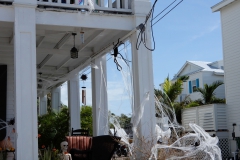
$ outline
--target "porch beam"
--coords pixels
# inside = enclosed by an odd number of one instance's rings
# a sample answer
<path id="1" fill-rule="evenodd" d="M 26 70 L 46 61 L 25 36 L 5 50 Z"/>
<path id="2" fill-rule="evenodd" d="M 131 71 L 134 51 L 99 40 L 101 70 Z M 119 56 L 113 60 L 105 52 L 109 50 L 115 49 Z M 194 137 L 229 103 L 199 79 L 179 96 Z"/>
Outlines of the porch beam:
<path id="1" fill-rule="evenodd" d="M 79 53 L 81 51 L 86 47 L 92 42 L 103 32 L 105 31 L 103 30 L 99 30 L 95 31 L 86 41 L 85 39 L 85 43 L 78 46 L 80 47 L 78 47 Z"/>
<path id="2" fill-rule="evenodd" d="M 52 54 L 48 54 L 38 66 L 39 69 L 43 68 L 46 63 L 51 59 L 53 55 Z"/>
<path id="3" fill-rule="evenodd" d="M 54 48 L 55 49 L 61 49 L 64 44 L 68 41 L 71 36 L 71 33 L 66 33 L 56 45 Z"/>
<path id="4" fill-rule="evenodd" d="M 36 24 L 39 25 L 53 25 L 55 29 L 58 29 L 57 26 L 62 27 L 72 27 L 74 30 L 74 27 L 95 28 L 101 29 L 105 29 L 124 30 L 129 31 L 136 27 L 133 23 L 133 15 L 127 15 L 107 14 L 102 14 L 92 13 L 91 15 L 87 16 L 84 14 L 73 13 L 63 12 L 52 12 L 49 15 L 47 11 L 40 11 L 36 10 Z M 62 17 L 60 18 L 55 18 L 57 17 Z M 63 22 L 64 19 L 64 24 Z"/>
<path id="5" fill-rule="evenodd" d="M 13 44 L 14 38 L 14 33 L 12 33 L 11 37 L 9 39 L 9 44 Z"/>
<path id="6" fill-rule="evenodd" d="M 56 68 L 57 71 L 62 68 L 65 64 L 69 62 L 71 59 L 70 57 L 66 57 Z"/>
<path id="7" fill-rule="evenodd" d="M 39 40 L 36 42 L 36 46 L 37 48 L 40 47 L 40 46 L 43 42 L 45 38 L 45 36 L 40 36 Z"/>

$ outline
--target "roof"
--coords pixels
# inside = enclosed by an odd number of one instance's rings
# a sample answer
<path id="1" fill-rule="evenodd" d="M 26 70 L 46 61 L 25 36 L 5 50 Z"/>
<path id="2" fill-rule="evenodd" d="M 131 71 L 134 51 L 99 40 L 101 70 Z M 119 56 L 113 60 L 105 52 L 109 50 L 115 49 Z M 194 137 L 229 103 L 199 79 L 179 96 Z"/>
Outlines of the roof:
<path id="1" fill-rule="evenodd" d="M 217 68 L 212 66 L 212 64 L 219 62 L 220 61 L 213 62 L 197 61 L 186 61 L 186 62 L 174 77 L 173 79 L 177 78 L 187 65 L 195 65 L 201 68 L 197 71 L 199 72 L 200 71 L 207 71 L 214 72 L 214 74 L 221 75 L 225 74 L 224 73 L 224 70 L 222 69 Z M 188 75 L 192 74 L 194 73 L 190 73 Z M 195 70 L 194 74 L 196 72 Z"/>
<path id="2" fill-rule="evenodd" d="M 235 2 L 233 1 L 238 1 L 236 0 L 223 0 L 210 8 L 213 10 L 211 11 L 215 12 L 219 11 L 219 10 L 228 5 L 231 3 Z"/>

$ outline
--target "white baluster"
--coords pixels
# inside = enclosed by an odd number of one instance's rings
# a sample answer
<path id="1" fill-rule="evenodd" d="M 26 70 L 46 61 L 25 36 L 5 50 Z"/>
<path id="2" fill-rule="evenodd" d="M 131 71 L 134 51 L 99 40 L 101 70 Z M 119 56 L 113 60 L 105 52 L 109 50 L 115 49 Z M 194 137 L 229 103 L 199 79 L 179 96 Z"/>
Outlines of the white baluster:
<path id="1" fill-rule="evenodd" d="M 120 0 L 116 0 L 116 8 L 119 9 L 120 7 Z"/>
<path id="2" fill-rule="evenodd" d="M 108 8 L 112 8 L 112 0 L 108 0 Z"/>
<path id="3" fill-rule="evenodd" d="M 129 0 L 123 0 L 123 7 L 124 9 L 128 9 L 128 5 L 129 1 L 128 3 Z"/>
<path id="4" fill-rule="evenodd" d="M 101 0 L 100 2 L 100 6 L 103 7 L 104 7 L 104 0 Z"/>
<path id="5" fill-rule="evenodd" d="M 57 0 L 57 3 L 60 4 L 61 4 L 61 0 Z"/>
<path id="6" fill-rule="evenodd" d="M 66 0 L 66 4 L 70 4 L 70 0 Z"/>
<path id="7" fill-rule="evenodd" d="M 79 5 L 79 0 L 75 0 L 75 5 Z"/>
<path id="8" fill-rule="evenodd" d="M 88 6 L 86 5 L 88 5 L 88 0 L 84 0 L 84 5 Z"/>

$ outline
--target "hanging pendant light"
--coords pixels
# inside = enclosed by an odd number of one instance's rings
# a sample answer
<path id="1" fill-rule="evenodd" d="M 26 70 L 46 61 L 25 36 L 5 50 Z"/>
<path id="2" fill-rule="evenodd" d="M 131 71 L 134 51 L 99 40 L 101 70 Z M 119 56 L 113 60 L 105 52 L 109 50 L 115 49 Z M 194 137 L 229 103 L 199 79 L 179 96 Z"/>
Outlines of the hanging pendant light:
<path id="1" fill-rule="evenodd" d="M 76 47 L 75 46 L 75 37 L 76 33 L 72 33 L 72 34 L 74 37 L 74 47 L 71 49 L 70 54 L 71 58 L 74 59 L 78 58 L 78 51 Z"/>

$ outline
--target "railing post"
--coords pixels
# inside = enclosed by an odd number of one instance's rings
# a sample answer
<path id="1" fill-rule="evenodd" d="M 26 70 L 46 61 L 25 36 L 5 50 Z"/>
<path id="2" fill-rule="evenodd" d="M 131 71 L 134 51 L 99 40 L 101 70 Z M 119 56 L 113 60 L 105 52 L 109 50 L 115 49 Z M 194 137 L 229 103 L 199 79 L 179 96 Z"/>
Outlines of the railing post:
<path id="1" fill-rule="evenodd" d="M 119 9 L 120 7 L 120 0 L 116 0 L 116 8 Z"/>
<path id="2" fill-rule="evenodd" d="M 103 7 L 104 7 L 104 0 L 101 0 L 100 2 L 100 6 Z"/>
<path id="3" fill-rule="evenodd" d="M 70 4 L 70 0 L 66 0 L 66 4 Z"/>
<path id="4" fill-rule="evenodd" d="M 79 5 L 79 0 L 75 0 L 75 5 Z"/>
<path id="5" fill-rule="evenodd" d="M 112 8 L 112 0 L 108 0 L 108 8 Z"/>
<path id="6" fill-rule="evenodd" d="M 123 7 L 121 8 L 128 9 L 128 1 L 130 0 L 122 0 L 125 2 L 122 2 Z"/>

